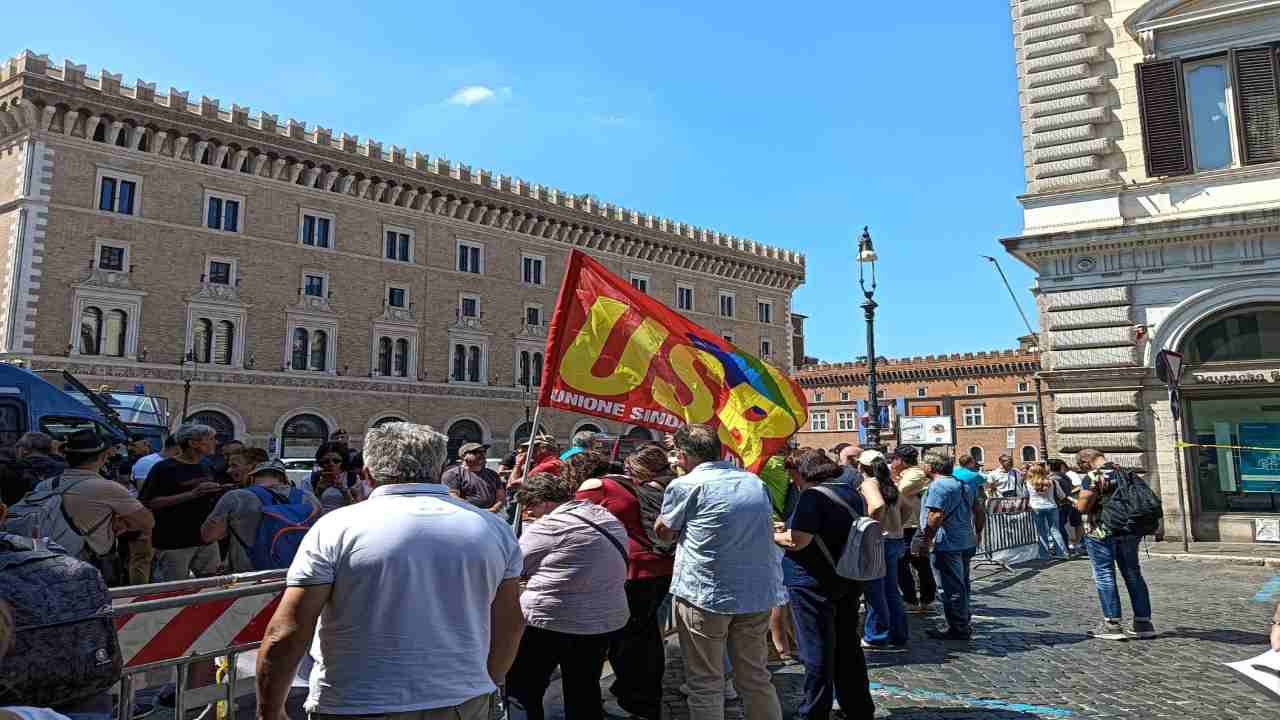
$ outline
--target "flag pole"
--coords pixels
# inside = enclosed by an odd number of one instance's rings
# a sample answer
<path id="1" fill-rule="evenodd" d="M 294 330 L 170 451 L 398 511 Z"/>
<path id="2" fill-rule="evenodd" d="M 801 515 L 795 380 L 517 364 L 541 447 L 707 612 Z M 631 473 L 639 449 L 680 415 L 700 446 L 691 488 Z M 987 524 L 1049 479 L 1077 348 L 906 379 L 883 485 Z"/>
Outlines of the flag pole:
<path id="1" fill-rule="evenodd" d="M 527 478 L 530 471 L 535 439 L 539 433 L 539 420 L 542 407 L 540 402 L 535 408 L 528 440 L 528 446 L 525 454 L 524 465 L 520 480 L 522 485 Z M 514 532 L 517 537 L 521 535 L 523 527 L 523 508 L 521 503 L 517 502 L 515 517 L 513 521 Z"/>

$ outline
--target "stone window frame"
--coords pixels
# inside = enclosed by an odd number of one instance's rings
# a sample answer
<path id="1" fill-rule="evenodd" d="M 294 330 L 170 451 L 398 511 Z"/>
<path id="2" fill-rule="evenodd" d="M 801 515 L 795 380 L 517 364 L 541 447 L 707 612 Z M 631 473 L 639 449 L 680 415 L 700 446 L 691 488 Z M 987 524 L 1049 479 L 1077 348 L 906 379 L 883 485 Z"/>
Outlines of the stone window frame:
<path id="1" fill-rule="evenodd" d="M 928 397 L 928 392 L 927 387 L 922 386 L 916 388 L 916 398 L 924 398 Z"/>
<path id="2" fill-rule="evenodd" d="M 203 199 L 198 223 L 201 228 L 207 231 L 237 235 L 244 234 L 246 210 L 246 200 L 245 196 L 235 193 L 228 192 L 206 186 L 203 193 Z M 208 225 L 208 216 L 209 202 L 211 198 L 217 198 L 223 201 L 223 211 L 219 222 L 225 226 L 225 200 L 233 200 L 239 203 L 236 220 L 237 230 L 227 230 L 223 227 L 211 229 Z M 331 222 L 331 240 L 332 238 L 332 220 Z"/>
<path id="3" fill-rule="evenodd" d="M 966 395 L 973 396 L 978 395 L 978 384 L 967 384 L 966 387 Z"/>
<path id="4" fill-rule="evenodd" d="M 772 342 L 770 337 L 760 337 L 760 357 L 767 359 L 772 357 Z"/>
<path id="5" fill-rule="evenodd" d="M 140 321 L 142 317 L 142 302 L 147 292 L 122 288 L 94 287 L 79 286 L 74 288 L 71 308 L 72 312 L 70 326 L 68 355 L 73 356 L 110 358 L 133 361 L 137 360 Z M 113 310 L 122 310 L 126 317 L 124 356 L 109 355 L 101 353 L 97 355 L 82 355 L 80 348 L 81 317 L 87 306 L 97 307 L 103 314 L 104 323 L 108 313 Z"/>
<path id="6" fill-rule="evenodd" d="M 520 256 L 520 266 L 519 271 L 522 284 L 533 287 L 546 287 L 548 276 L 547 270 L 548 264 L 546 255 L 527 251 L 521 251 Z M 525 275 L 525 264 L 527 260 L 532 260 L 540 262 L 540 282 L 533 282 L 527 279 Z"/>
<path id="7" fill-rule="evenodd" d="M 94 250 L 92 260 L 94 269 L 104 272 L 121 273 L 130 273 L 132 265 L 131 242 L 116 240 L 108 238 L 95 238 Z M 124 250 L 122 269 L 116 270 L 102 268 L 100 262 L 103 247 L 108 247 Z"/>
<path id="8" fill-rule="evenodd" d="M 284 340 L 284 371 L 300 375 L 313 376 L 321 374 L 336 375 L 337 363 L 336 354 L 339 324 L 336 318 L 320 317 L 307 313 L 288 313 L 287 318 L 286 332 Z M 320 330 L 326 332 L 326 366 L 323 370 L 300 369 L 292 367 L 292 347 L 296 329 L 305 329 L 308 333 L 308 369 L 310 366 L 311 338 L 315 331 Z"/>
<path id="9" fill-rule="evenodd" d="M 381 380 L 399 382 L 418 382 L 418 332 L 416 328 L 396 323 L 389 323 L 374 321 L 371 330 L 370 355 L 370 376 Z M 379 344 L 382 338 L 388 338 L 392 344 L 391 375 L 382 375 L 379 363 Z M 405 376 L 395 375 L 395 345 L 400 339 L 408 342 L 408 354 L 405 367 L 406 372 Z"/>
<path id="10" fill-rule="evenodd" d="M 676 307 L 677 311 L 691 313 L 696 312 L 696 290 L 694 284 L 689 282 L 676 281 Z M 681 291 L 688 291 L 689 301 L 689 308 L 681 307 Z"/>
<path id="11" fill-rule="evenodd" d="M 985 425 L 985 408 L 981 405 L 970 405 L 962 408 L 962 427 L 980 427 Z"/>
<path id="12" fill-rule="evenodd" d="M 455 242 L 455 249 L 453 260 L 452 270 L 456 272 L 467 274 L 485 275 L 487 262 L 486 257 L 486 248 L 484 243 L 479 241 L 461 238 L 457 238 Z M 458 269 L 460 250 L 465 247 L 478 249 L 478 268 L 474 270 L 470 269 L 462 270 Z M 469 259 L 467 264 L 470 265 Z"/>
<path id="13" fill-rule="evenodd" d="M 541 376 L 534 373 L 535 364 L 533 360 L 535 355 L 542 355 L 544 370 L 546 360 L 545 345 L 541 343 L 527 342 L 517 342 L 514 347 L 512 371 L 513 375 L 513 386 L 523 389 L 520 376 L 521 372 L 520 360 L 523 353 L 528 353 L 530 357 L 530 372 L 531 390 L 540 388 Z"/>
<path id="14" fill-rule="evenodd" d="M 193 301 L 187 303 L 186 324 L 183 355 L 193 350 L 195 321 L 206 319 L 212 323 L 212 329 L 216 332 L 217 324 L 222 321 L 231 322 L 233 330 L 231 364 L 201 363 L 201 365 L 215 365 L 219 367 L 239 369 L 243 368 L 244 349 L 246 340 L 247 310 L 243 307 L 226 306 L 205 302 Z"/>
<path id="15" fill-rule="evenodd" d="M 836 412 L 836 428 L 838 432 L 851 432 L 857 430 L 857 424 L 856 411 L 852 410 L 842 410 Z"/>
<path id="16" fill-rule="evenodd" d="M 774 315 L 773 311 L 774 305 L 774 301 L 769 298 L 757 298 L 757 322 L 770 325 L 774 324 Z M 768 319 L 764 319 L 762 310 L 767 309 Z"/>
<path id="17" fill-rule="evenodd" d="M 230 256 L 218 256 L 210 255 L 205 258 L 203 273 L 205 283 L 212 284 L 219 284 L 212 282 L 212 278 L 211 267 L 213 262 L 220 262 L 230 264 L 231 268 L 228 284 L 225 286 L 234 288 L 238 286 L 239 278 L 238 258 Z"/>
<path id="18" fill-rule="evenodd" d="M 818 411 L 810 414 L 810 431 L 815 432 L 825 432 L 829 431 L 828 416 L 828 411 Z"/>
<path id="19" fill-rule="evenodd" d="M 650 273 L 631 271 L 628 274 L 628 282 L 633 288 L 638 290 L 647 295 L 651 294 L 652 282 L 652 277 Z M 643 288 L 637 287 L 637 281 L 643 284 Z"/>
<path id="20" fill-rule="evenodd" d="M 528 311 L 531 309 L 537 309 L 539 322 L 537 326 L 540 327 L 546 325 L 547 321 L 544 305 L 541 303 L 527 302 L 523 304 L 523 310 L 521 320 L 521 327 L 528 327 L 532 326 L 528 322 Z"/>
<path id="21" fill-rule="evenodd" d="M 322 291 L 319 297 L 327 301 L 331 297 L 332 291 L 329 272 L 315 269 L 305 268 L 300 270 L 299 297 L 307 296 L 305 291 L 307 283 L 306 281 L 308 276 L 316 276 L 322 278 Z"/>
<path id="22" fill-rule="evenodd" d="M 317 251 L 334 252 L 337 248 L 337 235 L 336 214 L 306 206 L 300 206 L 298 211 L 297 228 L 297 243 L 302 247 Z M 322 246 L 306 243 L 304 235 L 305 225 L 305 219 L 308 215 L 329 221 L 328 246 Z"/>
<path id="23" fill-rule="evenodd" d="M 489 357 L 490 351 L 488 337 L 476 333 L 456 332 L 450 332 L 448 338 L 448 357 L 447 382 L 454 384 L 462 384 L 474 386 L 488 386 L 489 364 Z M 468 353 L 472 347 L 480 347 L 480 366 L 478 374 L 479 380 L 473 381 L 465 379 L 461 380 L 454 379 L 455 355 L 457 345 L 462 345 Z M 469 375 L 470 365 L 466 365 L 468 372 L 464 374 Z M 470 362 L 468 358 L 465 362 Z"/>
<path id="24" fill-rule="evenodd" d="M 460 321 L 465 317 L 473 317 L 476 321 L 480 321 L 483 317 L 483 310 L 482 297 L 479 293 L 463 292 L 459 292 L 457 306 L 457 316 Z M 476 312 L 474 316 L 468 316 L 463 314 L 463 301 L 466 299 L 471 299 L 475 301 Z"/>
<path id="25" fill-rule="evenodd" d="M 416 230 L 408 226 L 383 222 L 380 236 L 380 255 L 383 260 L 411 265 L 416 263 Z M 393 258 L 386 257 L 386 235 L 391 232 L 408 235 L 408 260 L 402 260 L 397 257 Z"/>
<path id="26" fill-rule="evenodd" d="M 840 393 L 840 399 L 842 402 L 846 402 L 850 400 L 851 394 L 847 391 L 842 390 Z"/>
<path id="27" fill-rule="evenodd" d="M 1019 381 L 1017 387 L 1017 391 L 1021 393 L 1030 391 L 1030 383 L 1026 381 Z"/>
<path id="28" fill-rule="evenodd" d="M 720 318 L 736 319 L 737 302 L 736 304 L 736 291 L 720 289 L 718 292 L 718 306 L 717 310 Z M 725 305 L 724 301 L 727 297 L 730 301 L 729 306 L 730 314 L 724 314 Z"/>
<path id="29" fill-rule="evenodd" d="M 137 175 L 110 165 L 97 164 L 96 173 L 90 207 L 97 213 L 109 213 L 114 216 L 121 215 L 128 217 L 142 217 L 143 176 Z M 103 178 L 110 177 L 118 182 L 122 180 L 134 182 L 134 203 L 132 213 L 124 214 L 114 209 L 110 211 L 101 210 L 99 206 Z M 117 188 L 115 204 L 118 208 L 119 194 Z"/>
<path id="30" fill-rule="evenodd" d="M 1013 404 L 1014 408 L 1014 424 L 1021 426 L 1033 426 L 1038 424 L 1038 409 L 1035 401 L 1018 401 Z"/>
<path id="31" fill-rule="evenodd" d="M 383 300 L 385 307 L 399 307 L 404 310 L 410 310 L 413 306 L 413 302 L 410 285 L 404 283 L 394 282 L 388 282 L 384 284 Z M 403 290 L 404 296 L 404 306 L 393 306 L 390 302 L 390 296 L 393 289 Z"/>

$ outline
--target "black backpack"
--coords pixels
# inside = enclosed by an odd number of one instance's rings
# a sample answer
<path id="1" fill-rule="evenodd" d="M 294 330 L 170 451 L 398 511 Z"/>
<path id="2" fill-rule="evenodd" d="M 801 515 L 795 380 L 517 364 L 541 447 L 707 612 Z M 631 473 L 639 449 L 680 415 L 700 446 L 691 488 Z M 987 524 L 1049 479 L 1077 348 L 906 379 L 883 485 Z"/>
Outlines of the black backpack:
<path id="1" fill-rule="evenodd" d="M 12 607 L 16 631 L 13 646 L 0 662 L 0 705 L 55 707 L 81 701 L 107 691 L 120 680 L 123 663 L 116 630 L 111 615 L 111 598 L 100 573 L 87 563 L 52 550 L 37 550 L 32 540 L 6 533 L 0 535 L 0 597 Z"/>
<path id="2" fill-rule="evenodd" d="M 1131 471 L 1109 465 L 1110 481 L 1116 486 L 1099 515 L 1100 523 L 1113 535 L 1141 537 L 1155 533 L 1163 514 L 1161 501 L 1148 484 Z"/>

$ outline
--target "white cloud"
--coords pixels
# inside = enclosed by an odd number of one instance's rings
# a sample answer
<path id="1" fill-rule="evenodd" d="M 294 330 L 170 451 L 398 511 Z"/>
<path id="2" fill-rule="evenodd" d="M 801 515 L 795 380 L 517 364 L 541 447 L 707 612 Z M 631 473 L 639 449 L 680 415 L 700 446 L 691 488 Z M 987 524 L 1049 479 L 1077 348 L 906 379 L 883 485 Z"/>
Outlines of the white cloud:
<path id="1" fill-rule="evenodd" d="M 468 85 L 460 88 L 449 97 L 447 102 L 451 104 L 460 105 L 468 107 L 478 104 L 493 101 L 496 97 L 495 90 L 483 85 Z M 504 89 L 508 95 L 510 89 Z"/>

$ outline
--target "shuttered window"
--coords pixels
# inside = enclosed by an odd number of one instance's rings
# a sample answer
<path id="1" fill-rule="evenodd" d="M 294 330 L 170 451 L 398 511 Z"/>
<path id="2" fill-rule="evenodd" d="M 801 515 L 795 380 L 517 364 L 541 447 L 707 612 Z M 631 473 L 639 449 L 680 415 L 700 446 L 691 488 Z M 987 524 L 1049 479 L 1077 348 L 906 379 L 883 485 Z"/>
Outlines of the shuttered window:
<path id="1" fill-rule="evenodd" d="M 1136 70 L 1147 175 L 1153 177 L 1181 175 L 1192 173 L 1192 165 L 1182 76 L 1181 61 L 1175 59 L 1137 64 Z"/>
<path id="2" fill-rule="evenodd" d="M 1232 64 L 1234 72 L 1237 125 L 1243 165 L 1280 161 L 1280 93 L 1277 88 L 1276 50 L 1270 47 L 1241 48 L 1232 52 Z"/>

